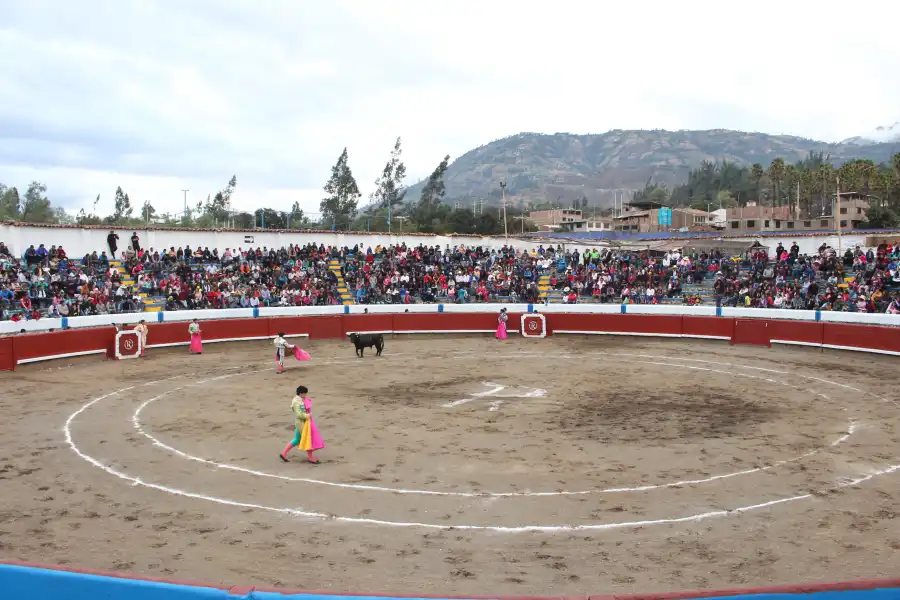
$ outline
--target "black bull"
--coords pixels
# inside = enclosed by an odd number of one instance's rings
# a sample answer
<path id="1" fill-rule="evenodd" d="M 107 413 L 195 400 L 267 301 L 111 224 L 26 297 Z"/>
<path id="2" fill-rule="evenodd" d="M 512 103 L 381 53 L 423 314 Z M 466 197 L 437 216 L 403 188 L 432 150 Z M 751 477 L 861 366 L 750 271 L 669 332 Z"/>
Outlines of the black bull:
<path id="1" fill-rule="evenodd" d="M 380 356 L 384 346 L 384 339 L 382 334 L 351 333 L 348 336 L 350 340 L 354 345 L 356 349 L 356 353 L 358 357 L 362 358 L 364 354 L 364 348 L 370 348 L 374 347 L 376 350 L 376 356 Z"/>

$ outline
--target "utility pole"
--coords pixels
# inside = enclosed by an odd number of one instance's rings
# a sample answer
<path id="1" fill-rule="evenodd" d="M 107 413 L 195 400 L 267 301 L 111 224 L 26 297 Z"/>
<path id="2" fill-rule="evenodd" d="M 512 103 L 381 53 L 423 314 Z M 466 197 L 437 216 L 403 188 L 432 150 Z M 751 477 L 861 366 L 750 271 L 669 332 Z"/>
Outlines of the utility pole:
<path id="1" fill-rule="evenodd" d="M 507 244 L 508 242 L 507 211 L 506 209 L 505 190 L 506 184 L 505 180 L 500 182 L 502 203 L 503 212 L 504 234 L 506 242 Z"/>
<path id="2" fill-rule="evenodd" d="M 840 219 L 840 202 L 841 198 L 840 193 L 840 178 L 837 174 L 836 181 L 836 188 L 835 203 L 836 207 L 834 211 L 834 219 L 837 230 L 838 244 L 837 260 L 842 260 L 842 245 Z"/>
<path id="3" fill-rule="evenodd" d="M 525 230 L 525 224 L 526 218 L 523 214 L 522 216 L 517 216 L 513 218 L 516 219 L 520 220 L 521 224 L 521 232 L 524 236 Z"/>
<path id="4" fill-rule="evenodd" d="M 183 214 L 184 218 L 186 218 L 188 214 L 187 193 L 191 190 L 187 189 L 184 189 L 180 191 L 182 191 L 184 195 L 184 210 Z"/>
<path id="5" fill-rule="evenodd" d="M 402 237 L 403 226 L 403 222 L 409 219 L 409 217 L 401 216 L 400 216 L 396 218 L 398 219 L 396 220 L 400 221 L 400 234 Z"/>

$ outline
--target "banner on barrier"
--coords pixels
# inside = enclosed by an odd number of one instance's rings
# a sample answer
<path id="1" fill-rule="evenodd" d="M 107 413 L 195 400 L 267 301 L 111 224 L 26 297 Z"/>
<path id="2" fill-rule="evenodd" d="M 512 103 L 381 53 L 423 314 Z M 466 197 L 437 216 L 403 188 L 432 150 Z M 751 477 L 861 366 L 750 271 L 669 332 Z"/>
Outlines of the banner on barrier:
<path id="1" fill-rule="evenodd" d="M 133 331 L 121 331 L 116 334 L 115 345 L 114 344 L 115 357 L 118 360 L 139 358 L 143 351 L 142 342 L 142 337 L 137 333 Z"/>
<path id="2" fill-rule="evenodd" d="M 523 337 L 532 338 L 542 338 L 546 337 L 547 330 L 546 323 L 546 319 L 543 314 L 535 313 L 522 314 L 521 321 L 521 327 L 520 332 Z"/>

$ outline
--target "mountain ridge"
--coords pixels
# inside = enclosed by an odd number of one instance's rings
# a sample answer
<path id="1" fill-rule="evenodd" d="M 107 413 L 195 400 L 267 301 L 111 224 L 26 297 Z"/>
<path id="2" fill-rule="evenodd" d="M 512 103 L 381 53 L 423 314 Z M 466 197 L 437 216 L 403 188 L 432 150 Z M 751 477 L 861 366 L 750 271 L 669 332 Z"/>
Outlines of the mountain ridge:
<path id="1" fill-rule="evenodd" d="M 525 132 L 495 140 L 464 153 L 450 164 L 445 175 L 446 202 L 469 208 L 481 197 L 486 204 L 496 204 L 501 198 L 500 181 L 506 181 L 506 197 L 511 204 L 524 206 L 531 202 L 551 202 L 567 205 L 576 199 L 587 198 L 590 205 L 611 206 L 614 197 L 641 188 L 649 181 L 671 187 L 683 183 L 691 170 L 699 168 L 704 161 L 717 162 L 727 161 L 743 167 L 757 162 L 766 167 L 777 157 L 788 163 L 800 162 L 813 152 L 821 152 L 837 166 L 855 158 L 870 159 L 878 163 L 890 160 L 892 154 L 900 151 L 900 142 L 832 143 L 789 135 L 719 129 L 697 130 L 635 130 L 615 129 L 601 134 L 541 133 Z M 424 181 L 409 186 L 406 198 L 409 203 L 418 203 Z"/>

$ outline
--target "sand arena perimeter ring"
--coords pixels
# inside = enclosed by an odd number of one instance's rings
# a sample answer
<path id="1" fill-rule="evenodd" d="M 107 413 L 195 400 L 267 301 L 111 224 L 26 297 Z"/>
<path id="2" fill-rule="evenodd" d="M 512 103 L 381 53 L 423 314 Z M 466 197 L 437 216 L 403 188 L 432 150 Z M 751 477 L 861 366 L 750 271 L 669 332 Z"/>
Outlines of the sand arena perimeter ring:
<path id="1" fill-rule="evenodd" d="M 113 401 L 117 395 L 133 388 L 125 388 L 90 401 L 69 417 L 65 425 L 66 440 L 78 456 L 112 475 L 136 485 L 140 485 L 168 493 L 227 505 L 351 523 L 436 529 L 483 530 L 501 532 L 545 532 L 592 531 L 673 523 L 695 522 L 709 518 L 740 514 L 781 504 L 810 499 L 818 492 L 805 490 L 788 496 L 698 513 L 639 520 L 581 524 L 530 524 L 504 525 L 459 523 L 447 524 L 389 520 L 372 517 L 361 518 L 292 507 L 281 507 L 253 502 L 247 502 L 169 486 L 165 483 L 151 483 L 110 466 L 82 451 L 71 434 L 71 426 L 78 416 L 101 401 Z M 640 492 L 705 484 L 744 475 L 769 471 L 811 457 L 822 450 L 818 449 L 767 464 L 734 472 L 635 486 L 619 486 L 600 489 L 521 492 L 452 492 L 437 490 L 407 489 L 329 481 L 304 477 L 287 476 L 207 459 L 185 452 L 163 442 L 145 430 L 141 422 L 141 414 L 150 404 L 184 389 L 224 381 L 240 374 L 229 373 L 177 387 L 142 402 L 131 416 L 134 428 L 154 445 L 178 457 L 211 467 L 261 478 L 270 478 L 310 485 L 322 485 L 353 490 L 377 491 L 403 495 L 452 496 L 475 498 L 496 498 L 537 497 Z M 773 379 L 770 374 L 787 372 L 750 366 L 741 367 L 766 374 L 735 373 L 704 366 L 689 365 L 677 357 L 629 353 L 593 352 L 593 360 L 609 362 L 625 362 L 730 375 L 799 390 L 805 388 Z M 900 465 L 885 465 L 880 468 L 834 483 L 835 490 L 856 485 L 876 476 L 895 472 Z M 848 440 L 858 427 L 851 417 L 846 426 L 826 447 L 833 448 Z M 539 359 L 541 353 L 521 352 L 493 356 L 492 359 L 531 361 Z M 831 385 L 847 386 L 815 377 L 800 376 Z M 571 359 L 576 355 L 557 353 L 554 358 Z M 331 361 L 346 366 L 354 365 L 354 361 Z M 814 391 L 815 396 L 829 402 L 828 396 Z M 172 379 L 149 382 L 145 386 L 155 385 Z M 241 373 L 247 375 L 268 371 L 262 370 Z M 408 357 L 396 357 L 408 363 Z M 846 412 L 846 406 L 839 406 L 839 410 Z M 463 358 L 457 353 L 457 360 Z"/>
<path id="2" fill-rule="evenodd" d="M 896 494 L 897 418 L 895 360 L 888 356 L 784 347 L 771 349 L 727 344 L 735 318 L 719 317 L 547 313 L 547 339 L 494 341 L 495 314 L 442 313 L 235 318 L 203 322 L 211 340 L 262 340 L 210 346 L 201 358 L 185 356 L 182 322 L 151 324 L 148 359 L 114 362 L 90 356 L 30 366 L 7 376 L 0 479 L 9 502 L 32 502 L 35 508 L 0 527 L 16 558 L 165 577 L 290 588 L 404 592 L 430 585 L 434 593 L 468 596 L 532 593 L 577 594 L 585 590 L 628 591 L 637 577 L 649 589 L 742 587 L 756 581 L 792 582 L 800 571 L 812 582 L 881 577 L 896 570 Z M 310 386 L 326 443 L 323 467 L 283 464 L 275 456 L 287 439 L 286 402 L 296 383 Z M 880 326 L 765 319 L 772 339 L 848 347 L 893 344 Z M 12 355 L 24 364 L 48 355 L 103 351 L 112 334 L 86 329 L 25 336 Z M 342 333 L 364 330 L 484 331 L 487 336 L 391 336 L 382 361 L 353 359 Z M 300 343 L 314 358 L 277 378 L 271 368 L 269 330 L 310 335 Z M 128 388 L 98 401 L 68 421 L 70 438 L 97 466 L 84 461 L 58 433 L 74 411 L 117 388 Z M 495 412 L 491 395 L 445 409 L 448 403 L 498 387 L 508 396 Z M 614 525 L 609 529 L 518 531 L 527 524 L 548 528 L 561 525 Z M 620 334 L 629 327 L 643 336 L 559 335 L 559 330 L 597 330 Z M 300 564 L 294 542 L 300 534 L 315 547 Z M 62 538 L 41 533 L 52 516 L 53 531 L 74 531 Z M 641 526 L 619 525 L 681 518 L 690 520 Z M 721 571 L 709 571 L 710 552 L 720 557 Z M 454 524 L 506 528 L 458 530 Z M 851 546 L 861 561 L 842 561 Z M 706 341 L 682 341 L 671 337 L 706 336 Z M 74 535 L 79 550 L 59 544 Z M 465 358 L 515 355 L 495 361 Z M 116 564 L 103 559 L 116 547 Z M 425 525 L 400 527 L 368 521 Z M 518 397 L 540 388 L 544 396 Z M 247 576 L 247 564 L 261 566 Z"/>

